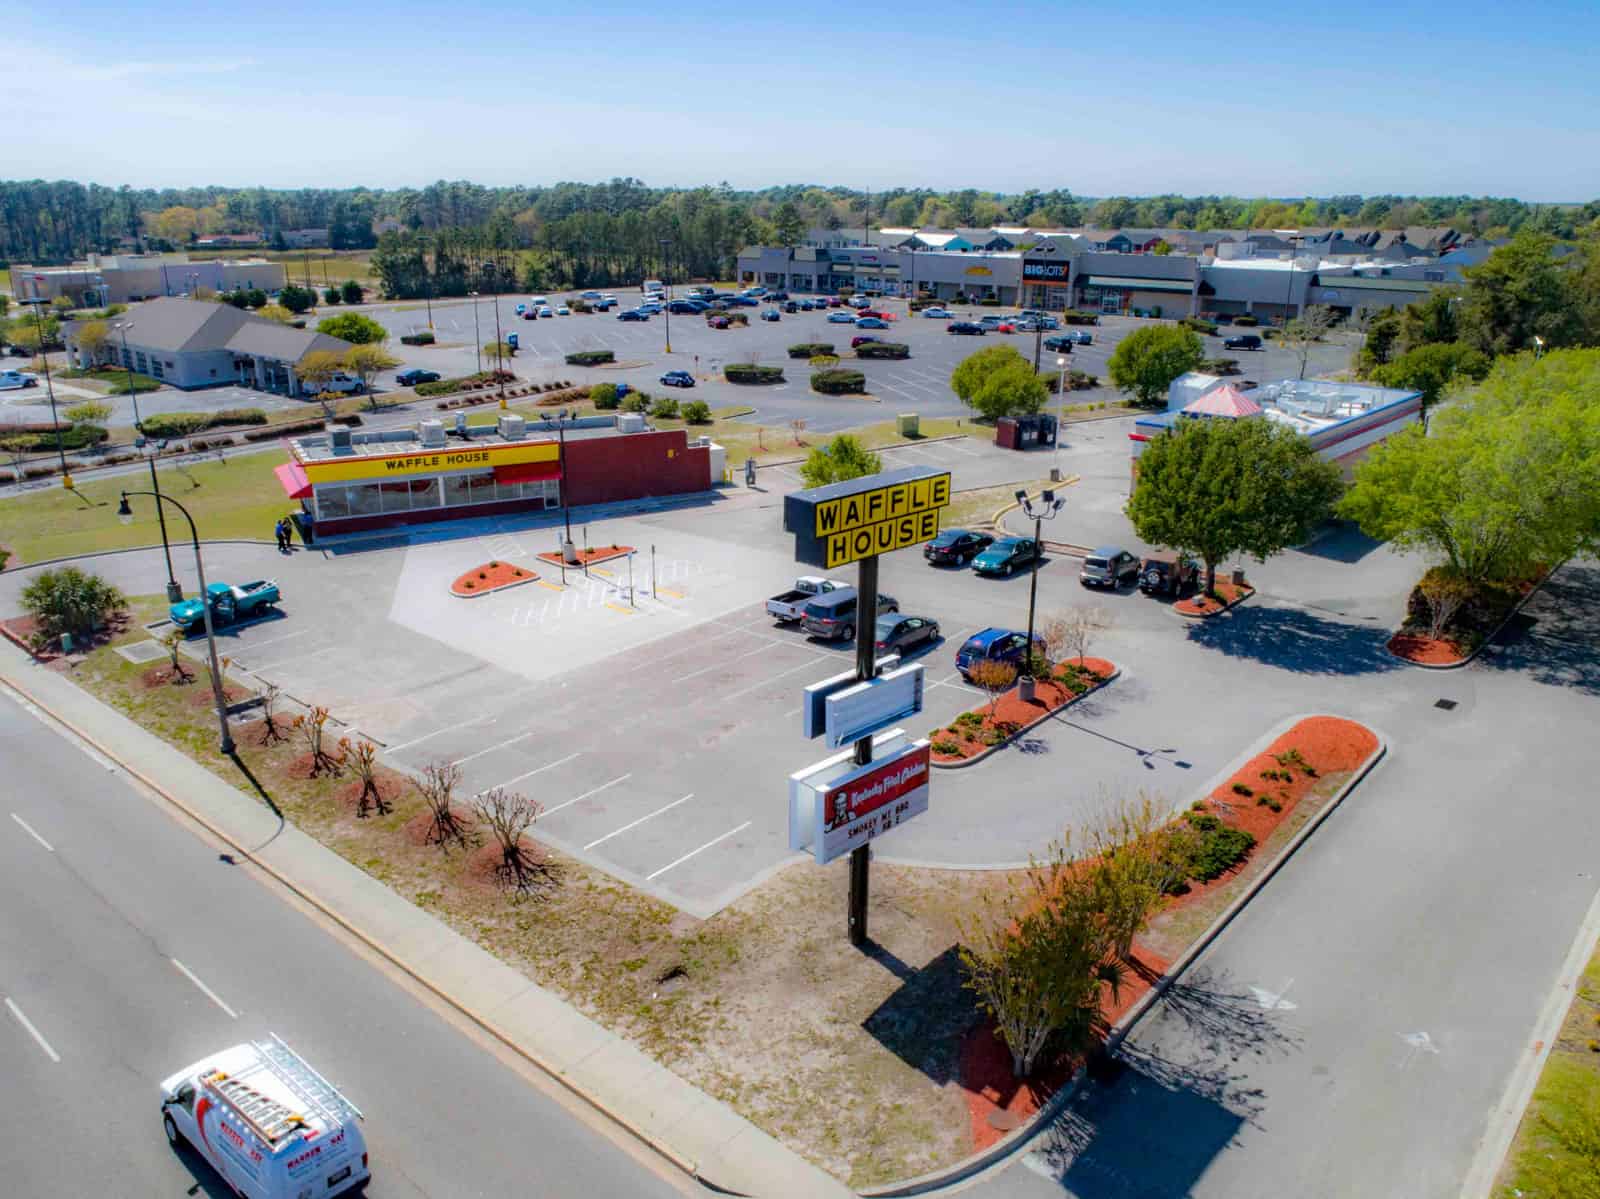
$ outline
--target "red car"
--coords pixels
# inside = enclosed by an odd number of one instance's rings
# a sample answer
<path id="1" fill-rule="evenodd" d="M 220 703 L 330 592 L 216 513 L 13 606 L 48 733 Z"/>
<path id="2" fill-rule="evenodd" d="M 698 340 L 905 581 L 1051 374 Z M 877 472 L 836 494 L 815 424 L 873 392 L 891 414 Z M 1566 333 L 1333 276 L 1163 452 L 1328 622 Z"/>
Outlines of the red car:
<path id="1" fill-rule="evenodd" d="M 835 296 L 827 298 L 827 306 L 831 308 L 841 307 L 842 301 L 839 297 Z"/>
<path id="2" fill-rule="evenodd" d="M 995 332 L 1008 334 L 1015 333 L 1016 329 L 1014 323 L 1001 323 L 995 327 Z"/>
<path id="3" fill-rule="evenodd" d="M 863 309 L 858 314 L 859 317 L 870 317 L 882 319 L 888 319 L 887 314 L 883 312 L 871 309 Z"/>
<path id="4" fill-rule="evenodd" d="M 852 338 L 851 343 L 851 349 L 857 348 L 863 344 L 879 342 L 879 338 L 869 335 L 860 335 Z"/>

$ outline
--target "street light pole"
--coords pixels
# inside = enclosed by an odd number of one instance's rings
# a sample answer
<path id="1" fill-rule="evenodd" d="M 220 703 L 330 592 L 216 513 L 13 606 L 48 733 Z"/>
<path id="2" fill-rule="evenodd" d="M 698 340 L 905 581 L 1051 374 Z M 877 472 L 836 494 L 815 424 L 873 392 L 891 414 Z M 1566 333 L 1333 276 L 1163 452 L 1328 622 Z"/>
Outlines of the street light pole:
<path id="1" fill-rule="evenodd" d="M 1059 413 L 1055 437 L 1055 450 L 1054 481 L 1059 482 L 1061 478 L 1060 441 L 1061 430 L 1064 424 L 1066 405 L 1068 358 L 1063 355 L 1058 355 L 1057 362 L 1059 377 L 1058 387 Z"/>
<path id="2" fill-rule="evenodd" d="M 36 286 L 34 300 L 30 301 L 34 306 L 40 358 L 46 383 L 48 400 L 52 415 L 52 423 L 55 429 L 58 453 L 63 479 L 63 488 L 71 490 L 73 485 L 65 457 L 63 434 L 57 415 L 57 409 L 46 347 L 46 340 L 42 320 L 42 308 L 45 301 L 39 294 Z"/>
<path id="3" fill-rule="evenodd" d="M 571 536 L 567 469 L 564 437 L 565 425 L 569 412 L 564 407 L 557 416 L 557 429 L 560 446 L 558 459 L 561 476 L 559 487 L 564 523 L 564 537 L 562 549 L 563 562 L 576 561 L 576 556 Z M 546 413 L 542 415 L 547 424 L 551 419 L 550 414 Z"/>
<path id="4" fill-rule="evenodd" d="M 219 751 L 231 756 L 236 748 L 229 729 L 226 699 L 221 677 L 210 604 L 199 539 L 192 517 L 182 504 L 168 496 L 153 492 L 133 492 L 123 491 L 117 515 L 125 523 L 131 522 L 133 515 L 128 500 L 130 495 L 148 495 L 156 499 L 158 507 L 163 503 L 171 503 L 183 514 L 189 525 L 195 557 L 201 609 L 207 637 L 213 692 L 220 733 Z"/>
<path id="5" fill-rule="evenodd" d="M 474 339 L 477 368 L 477 373 L 481 376 L 482 371 L 481 348 L 481 334 L 479 328 L 478 297 L 479 293 L 475 291 L 469 291 L 468 296 L 473 299 L 474 321 Z"/>
<path id="6" fill-rule="evenodd" d="M 143 437 L 142 421 L 138 410 L 137 393 L 133 376 L 132 359 L 128 349 L 127 330 L 133 326 L 133 321 L 120 321 L 115 326 L 121 334 L 124 363 L 127 375 L 129 396 L 135 418 L 135 429 Z M 168 574 L 166 590 L 169 603 L 176 603 L 182 599 L 182 590 L 175 578 L 163 509 L 158 498 L 157 509 L 164 556 Z M 156 466 L 156 455 L 152 454 L 148 456 L 153 492 L 159 498 L 160 490 Z"/>
<path id="7" fill-rule="evenodd" d="M 1031 574 L 1025 661 L 1031 662 L 1034 654 L 1034 635 L 1038 574 L 1041 555 L 1039 551 L 1042 544 L 1042 520 L 1055 514 L 1065 505 L 1065 496 L 1057 496 L 1052 489 L 1045 489 L 1040 496 L 1041 504 L 1036 508 L 1024 489 L 1017 491 L 1015 495 L 1025 515 L 1035 521 L 1035 555 Z"/>
<path id="8" fill-rule="evenodd" d="M 496 372 L 502 408 L 504 407 L 505 389 L 504 373 L 501 366 L 501 358 L 503 341 L 498 306 L 498 269 L 497 264 L 491 276 L 492 285 L 492 297 L 495 321 L 496 335 L 495 351 L 496 363 Z"/>
<path id="9" fill-rule="evenodd" d="M 1290 236 L 1288 240 L 1291 246 L 1288 275 L 1288 283 L 1286 289 L 1286 297 L 1284 319 L 1285 328 L 1290 320 L 1289 312 L 1292 306 L 1292 296 L 1295 267 L 1295 245 L 1304 239 L 1298 236 Z"/>
<path id="10" fill-rule="evenodd" d="M 662 251 L 662 280 L 663 286 L 666 291 L 667 301 L 663 308 L 665 327 L 665 353 L 671 354 L 670 329 L 670 306 L 671 300 L 670 285 L 669 256 L 671 244 L 670 239 L 660 239 L 660 244 Z"/>

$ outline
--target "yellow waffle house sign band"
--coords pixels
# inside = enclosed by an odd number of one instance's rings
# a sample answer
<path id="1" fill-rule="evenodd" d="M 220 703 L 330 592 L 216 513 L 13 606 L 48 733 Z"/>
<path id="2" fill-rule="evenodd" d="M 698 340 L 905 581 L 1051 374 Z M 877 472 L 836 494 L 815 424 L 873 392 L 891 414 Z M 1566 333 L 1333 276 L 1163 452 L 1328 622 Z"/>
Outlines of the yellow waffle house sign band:
<path id="1" fill-rule="evenodd" d="M 554 441 L 488 445 L 431 451 L 359 456 L 320 461 L 314 460 L 302 462 L 308 478 L 313 484 L 434 474 L 462 470 L 490 470 L 495 467 L 558 461 L 559 445 Z"/>
<path id="2" fill-rule="evenodd" d="M 951 480 L 949 472 L 930 468 L 910 467 L 792 494 L 785 498 L 785 528 L 796 536 L 797 558 L 803 562 L 829 569 L 930 540 L 938 533 L 940 510 L 949 503 Z"/>

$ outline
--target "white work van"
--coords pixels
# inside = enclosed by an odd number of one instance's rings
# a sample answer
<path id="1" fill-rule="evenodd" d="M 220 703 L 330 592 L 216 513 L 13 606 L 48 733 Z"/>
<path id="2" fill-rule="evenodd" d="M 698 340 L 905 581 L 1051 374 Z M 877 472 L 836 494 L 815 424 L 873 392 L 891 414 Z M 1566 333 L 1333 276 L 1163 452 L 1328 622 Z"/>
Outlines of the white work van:
<path id="1" fill-rule="evenodd" d="M 339 1091 L 275 1034 L 268 1041 L 242 1044 L 217 1052 L 161 1082 L 163 1125 L 170 1144 L 190 1143 L 237 1193 L 251 1199 L 309 1199 L 346 1194 L 364 1185 L 370 1177 L 366 1147 L 359 1125 L 362 1113 Z"/>

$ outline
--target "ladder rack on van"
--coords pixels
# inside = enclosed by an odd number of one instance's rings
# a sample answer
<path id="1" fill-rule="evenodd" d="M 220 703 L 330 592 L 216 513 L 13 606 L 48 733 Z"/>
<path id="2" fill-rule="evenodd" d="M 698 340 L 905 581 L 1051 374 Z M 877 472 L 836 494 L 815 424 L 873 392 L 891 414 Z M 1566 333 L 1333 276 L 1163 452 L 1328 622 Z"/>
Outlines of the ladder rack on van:
<path id="1" fill-rule="evenodd" d="M 298 1113 L 252 1087 L 243 1078 L 214 1074 L 208 1081 L 224 1097 L 243 1120 L 268 1144 L 274 1144 L 285 1136 L 304 1127 L 304 1118 Z"/>
<path id="2" fill-rule="evenodd" d="M 263 1059 L 288 1088 L 308 1106 L 335 1124 L 345 1123 L 351 1115 L 364 1120 L 364 1114 L 332 1084 L 313 1068 L 279 1037 L 274 1033 L 269 1033 L 270 1041 L 256 1043 Z"/>

